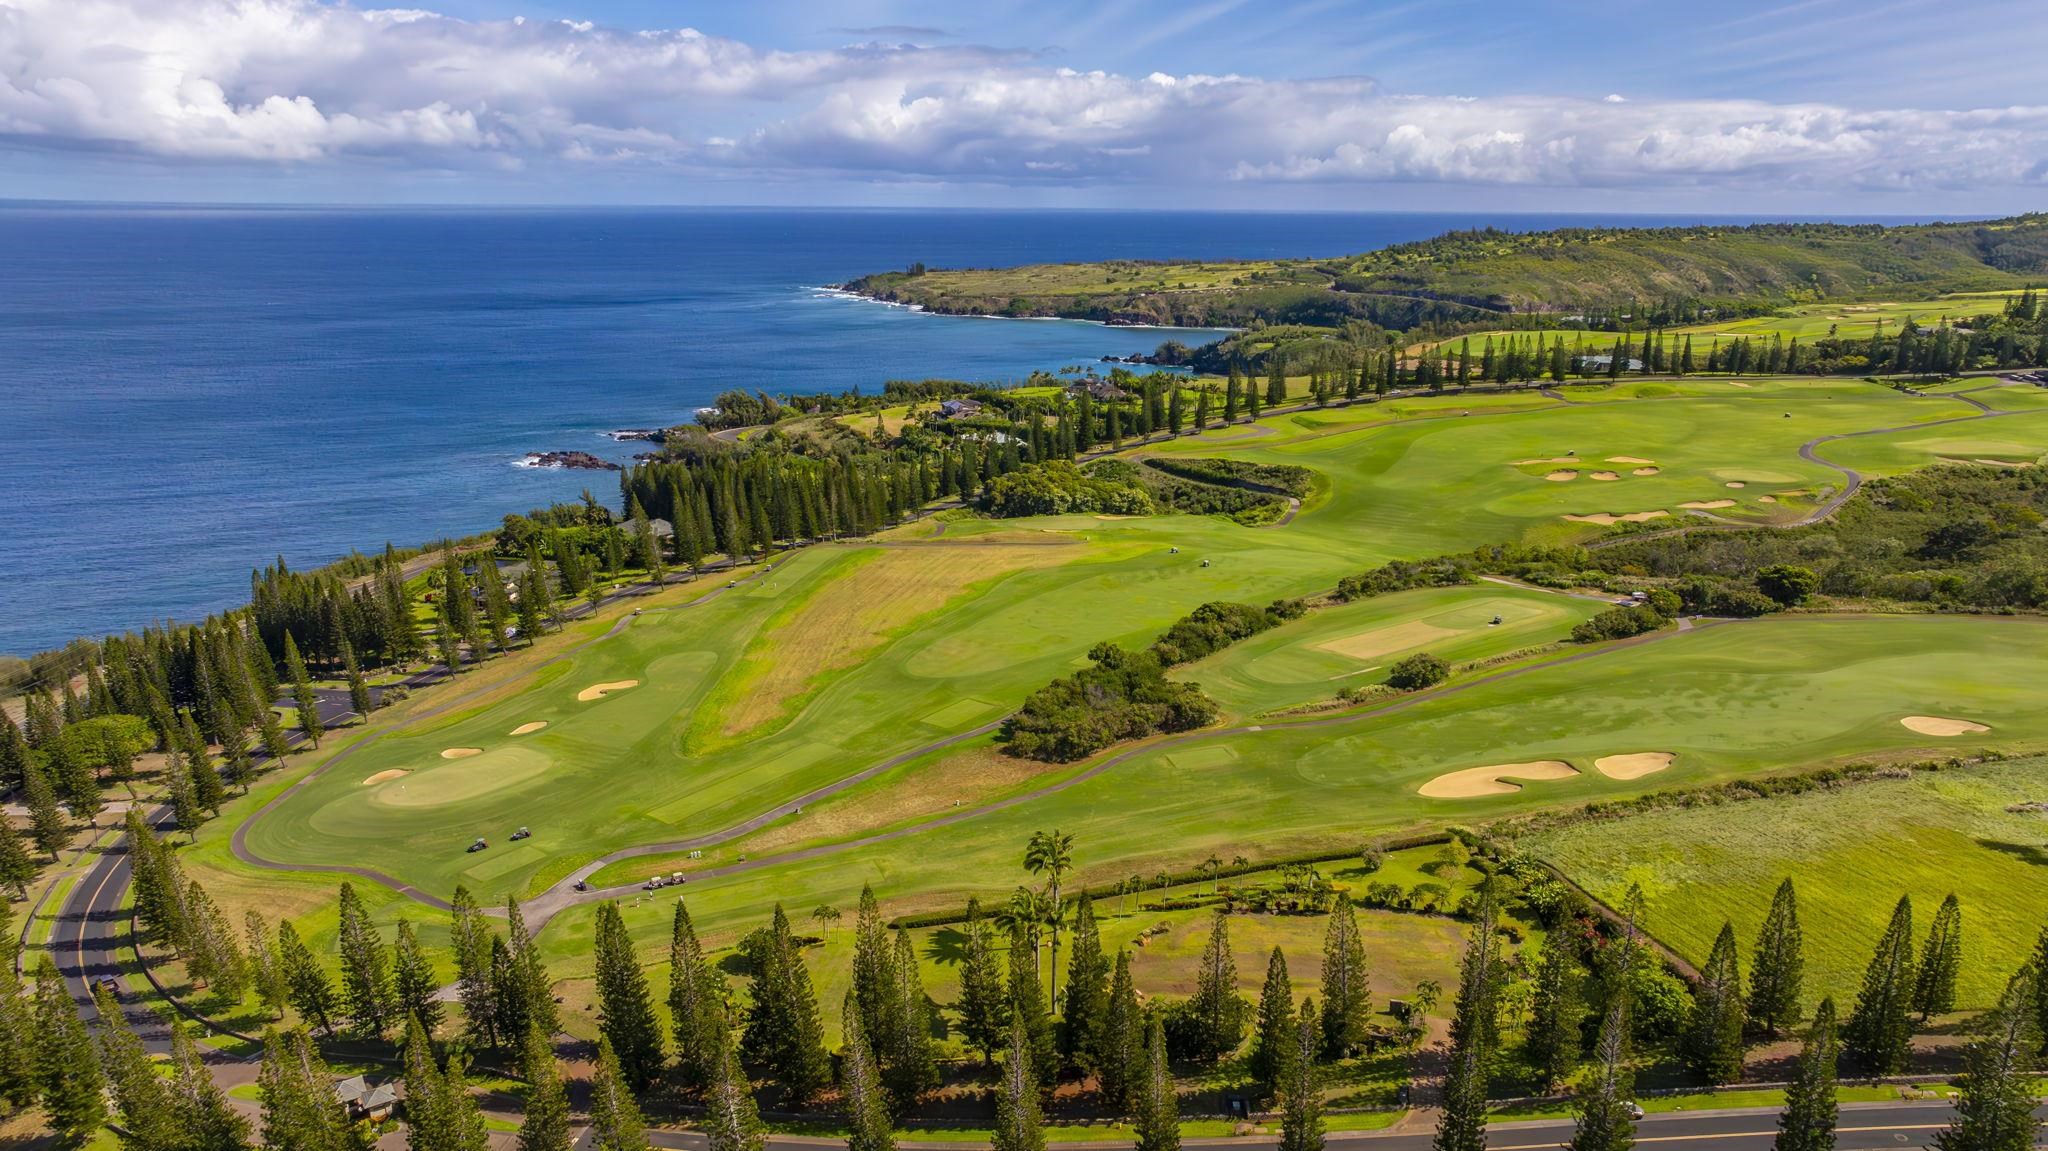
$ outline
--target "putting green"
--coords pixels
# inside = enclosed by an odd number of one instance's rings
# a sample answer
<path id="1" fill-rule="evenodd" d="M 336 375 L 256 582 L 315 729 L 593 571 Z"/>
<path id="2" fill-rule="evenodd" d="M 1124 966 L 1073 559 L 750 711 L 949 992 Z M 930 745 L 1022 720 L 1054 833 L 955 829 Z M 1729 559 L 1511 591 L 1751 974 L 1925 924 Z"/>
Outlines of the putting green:
<path id="1" fill-rule="evenodd" d="M 461 803 L 502 790 L 515 789 L 541 775 L 550 766 L 551 756 L 522 747 L 493 749 L 449 763 L 413 771 L 404 777 L 378 786 L 369 796 L 371 804 L 390 808 L 429 808 Z"/>
<path id="2" fill-rule="evenodd" d="M 1547 592 L 1489 583 L 1403 592 L 1316 611 L 1176 671 L 1174 676 L 1195 681 L 1234 714 L 1259 714 L 1335 697 L 1344 688 L 1381 682 L 1389 665 L 1424 650 L 1452 662 L 1483 659 L 1566 638 L 1572 626 L 1604 609 L 1603 603 Z"/>

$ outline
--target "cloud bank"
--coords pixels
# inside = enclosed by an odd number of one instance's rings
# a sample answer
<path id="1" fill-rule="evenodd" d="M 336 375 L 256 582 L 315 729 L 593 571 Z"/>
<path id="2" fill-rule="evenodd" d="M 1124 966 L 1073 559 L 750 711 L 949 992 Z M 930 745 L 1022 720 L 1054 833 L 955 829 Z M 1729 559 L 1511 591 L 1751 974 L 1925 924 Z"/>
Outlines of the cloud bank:
<path id="1" fill-rule="evenodd" d="M 2032 189 L 2048 184 L 2048 105 L 1958 110 L 1534 95 L 1477 99 L 1383 92 L 1370 78 L 1270 79 L 1238 75 L 1124 75 L 1056 68 L 1037 54 L 974 46 L 871 42 L 818 51 L 775 51 L 686 29 L 638 31 L 559 21 L 466 21 L 412 9 L 363 9 L 304 0 L 0 0 L 0 147 L 126 154 L 179 163 L 276 167 L 360 165 L 482 172 L 627 166 L 685 176 L 1078 185 L 1427 183 L 1608 189 L 1680 187 L 1861 192 Z"/>

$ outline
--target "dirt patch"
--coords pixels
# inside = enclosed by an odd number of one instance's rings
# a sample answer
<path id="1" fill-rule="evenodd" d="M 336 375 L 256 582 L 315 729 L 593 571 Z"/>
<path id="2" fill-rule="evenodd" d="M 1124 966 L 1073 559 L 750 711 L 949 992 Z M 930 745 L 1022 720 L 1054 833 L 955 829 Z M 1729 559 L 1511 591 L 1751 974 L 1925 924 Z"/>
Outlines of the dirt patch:
<path id="1" fill-rule="evenodd" d="M 1635 476 L 1652 476 L 1660 474 L 1661 469 L 1654 466 L 1646 466 L 1633 469 L 1631 474 Z"/>
<path id="2" fill-rule="evenodd" d="M 778 718 L 825 674 L 855 666 L 907 628 L 968 593 L 975 586 L 1012 573 L 1069 564 L 1077 554 L 1062 546 L 1047 546 L 1040 536 L 1028 543 L 938 543 L 886 551 L 864 559 L 818 587 L 797 606 L 776 618 L 748 650 L 732 681 L 734 689 L 717 697 L 723 735 L 739 735 Z"/>
<path id="3" fill-rule="evenodd" d="M 1381 627 L 1335 639 L 1316 645 L 1320 649 L 1364 662 L 1373 660 L 1387 654 L 1420 646 L 1437 640 L 1464 634 L 1461 630 L 1442 628 L 1420 620 L 1387 627 Z"/>
<path id="4" fill-rule="evenodd" d="M 440 752 L 440 757 L 449 760 L 462 759 L 482 754 L 483 749 L 470 747 L 447 748 Z"/>
<path id="5" fill-rule="evenodd" d="M 577 696 L 578 702 L 588 702 L 601 699 L 610 694 L 639 686 L 639 680 L 625 680 L 600 683 L 583 689 Z"/>
<path id="6" fill-rule="evenodd" d="M 372 786 L 408 775 L 407 769 L 388 769 L 376 773 L 362 780 L 362 786 Z"/>
<path id="7" fill-rule="evenodd" d="M 1900 723 L 1915 733 L 1939 737 L 1950 737 L 1967 734 L 1987 732 L 1991 729 L 1986 725 L 1959 719 L 1915 715 L 1901 718 Z"/>
<path id="8" fill-rule="evenodd" d="M 1617 481 L 1619 477 L 1617 473 L 1609 471 L 1598 471 L 1591 473 L 1590 478 L 1596 481 Z"/>
<path id="9" fill-rule="evenodd" d="M 1512 794 L 1522 790 L 1520 784 L 1507 781 L 1511 779 L 1532 782 L 1554 781 L 1576 777 L 1578 773 L 1570 764 L 1559 760 L 1542 760 L 1528 762 L 1486 766 L 1445 773 L 1423 784 L 1419 790 L 1423 796 L 1435 798 L 1465 798 Z"/>
<path id="10" fill-rule="evenodd" d="M 1724 486 L 1731 489 L 1741 489 L 1746 487 L 1745 483 L 1741 481 L 1729 481 Z"/>
<path id="11" fill-rule="evenodd" d="M 1616 456 L 1606 458 L 1609 463 L 1632 465 L 1652 465 L 1656 461 L 1644 458 L 1629 456 Z"/>
<path id="12" fill-rule="evenodd" d="M 522 736 L 542 730 L 548 726 L 547 721 L 533 721 L 521 725 L 513 730 L 510 734 L 514 736 Z"/>
<path id="13" fill-rule="evenodd" d="M 1736 506 L 1736 500 L 1724 498 L 1722 499 L 1684 502 L 1679 505 L 1681 508 L 1710 510 Z"/>
<path id="14" fill-rule="evenodd" d="M 1607 777 L 1618 780 L 1633 780 L 1667 769 L 1675 759 L 1675 754 L 1667 752 L 1646 752 L 1615 755 L 1598 758 L 1594 766 Z"/>
<path id="15" fill-rule="evenodd" d="M 1591 523 L 1606 526 L 1624 522 L 1642 522 L 1667 516 L 1668 512 L 1664 510 L 1654 510 L 1616 515 L 1611 513 L 1581 514 L 1567 514 L 1562 517 L 1569 521 Z"/>
<path id="16" fill-rule="evenodd" d="M 1566 482 L 1577 479 L 1577 471 L 1562 470 L 1549 473 L 1544 477 L 1548 482 Z"/>

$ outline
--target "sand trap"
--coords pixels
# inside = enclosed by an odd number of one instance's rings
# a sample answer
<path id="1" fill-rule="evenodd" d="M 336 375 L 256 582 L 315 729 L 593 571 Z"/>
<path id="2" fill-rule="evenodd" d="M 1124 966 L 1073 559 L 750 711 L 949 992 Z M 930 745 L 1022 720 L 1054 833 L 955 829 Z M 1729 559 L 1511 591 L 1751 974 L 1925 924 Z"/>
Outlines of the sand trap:
<path id="1" fill-rule="evenodd" d="M 584 689 L 576 695 L 579 702 L 588 702 L 598 700 L 612 693 L 639 686 L 639 680 L 626 680 L 600 683 Z"/>
<path id="2" fill-rule="evenodd" d="M 1553 781 L 1575 777 L 1578 773 L 1569 763 L 1555 759 L 1529 762 L 1486 766 L 1451 772 L 1437 777 L 1422 785 L 1420 795 L 1436 798 L 1465 798 L 1516 793 L 1521 790 L 1520 784 L 1507 782 L 1509 778 L 1530 782 Z"/>
<path id="3" fill-rule="evenodd" d="M 1576 479 L 1578 474 L 1576 471 L 1564 470 L 1552 472 L 1546 475 L 1545 479 L 1551 482 L 1566 482 Z"/>
<path id="4" fill-rule="evenodd" d="M 1666 752 L 1644 752 L 1601 757 L 1595 761 L 1595 767 L 1607 777 L 1618 780 L 1634 780 L 1666 769 L 1675 759 L 1675 754 Z"/>
<path id="5" fill-rule="evenodd" d="M 1617 515 L 1610 513 L 1599 513 L 1586 515 L 1574 514 L 1567 514 L 1562 517 L 1569 521 L 1591 523 L 1606 526 L 1624 522 L 1642 522 L 1667 516 L 1668 512 L 1664 510 L 1654 510 Z"/>
<path id="6" fill-rule="evenodd" d="M 1757 502 L 1768 504 L 1777 502 L 1776 497 L 1769 495 L 1764 495 L 1757 497 Z"/>
<path id="7" fill-rule="evenodd" d="M 362 781 L 362 786 L 371 786 L 383 783 L 407 775 L 408 771 L 404 769 L 389 769 L 375 773 Z"/>
<path id="8" fill-rule="evenodd" d="M 1738 381 L 1729 381 L 1733 387 L 1748 389 L 1754 386 L 1749 383 Z"/>
<path id="9" fill-rule="evenodd" d="M 1435 641 L 1463 634 L 1460 630 L 1443 628 L 1420 620 L 1395 625 L 1379 627 L 1315 645 L 1320 649 L 1364 662 L 1371 661 L 1388 654 L 1422 646 Z"/>
<path id="10" fill-rule="evenodd" d="M 1541 464 L 1577 465 L 1583 461 L 1575 456 L 1564 456 L 1562 457 L 1528 459 L 1515 461 L 1516 466 L 1523 466 Z"/>
<path id="11" fill-rule="evenodd" d="M 1660 468 L 1653 466 L 1646 466 L 1633 469 L 1631 474 L 1637 476 L 1651 476 L 1660 474 Z"/>
<path id="12" fill-rule="evenodd" d="M 470 747 L 446 748 L 440 754 L 441 758 L 449 760 L 462 759 L 482 754 L 482 749 Z"/>
<path id="13" fill-rule="evenodd" d="M 1590 479 L 1597 481 L 1614 481 L 1619 478 L 1617 473 L 1609 471 L 1596 471 L 1591 474 Z"/>
<path id="14" fill-rule="evenodd" d="M 1741 489 L 1746 487 L 1746 483 L 1739 481 L 1729 481 L 1724 486 L 1731 489 Z"/>
<path id="15" fill-rule="evenodd" d="M 1607 462 L 1618 464 L 1637 465 L 1646 465 L 1655 464 L 1654 460 L 1630 456 L 1607 457 Z"/>
<path id="16" fill-rule="evenodd" d="M 1920 734 L 1941 737 L 1951 737 L 1966 734 L 1987 732 L 1991 729 L 1985 725 L 1969 721 L 1947 718 L 1915 715 L 1902 718 L 1899 722 L 1908 729 Z"/>
<path id="17" fill-rule="evenodd" d="M 509 734 L 515 736 L 522 736 L 542 730 L 548 726 L 547 721 L 534 721 L 520 725 Z"/>
<path id="18" fill-rule="evenodd" d="M 1680 507 L 1690 509 L 1717 509 L 1735 506 L 1736 500 L 1723 498 L 1714 500 L 1685 502 L 1680 504 Z"/>
<path id="19" fill-rule="evenodd" d="M 2034 466 L 2031 462 L 2024 462 L 1984 458 L 1974 459 L 1976 464 L 2010 468 L 2022 468 Z"/>

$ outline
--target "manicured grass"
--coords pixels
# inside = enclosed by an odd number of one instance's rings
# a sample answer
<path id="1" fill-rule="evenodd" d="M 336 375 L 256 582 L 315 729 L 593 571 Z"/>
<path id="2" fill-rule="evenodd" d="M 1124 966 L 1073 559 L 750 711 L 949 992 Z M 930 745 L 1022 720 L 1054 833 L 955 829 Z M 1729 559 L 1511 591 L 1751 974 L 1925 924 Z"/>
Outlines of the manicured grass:
<path id="1" fill-rule="evenodd" d="M 753 924 L 775 900 L 849 904 L 863 882 L 871 883 L 901 911 L 956 905 L 971 892 L 995 901 L 1024 877 L 1016 862 L 1031 830 L 1055 826 L 1077 837 L 1081 880 L 1100 883 L 1166 866 L 1193 867 L 1210 853 L 1258 857 L 1317 848 L 1345 852 L 1376 836 L 1694 784 L 1874 753 L 1968 752 L 1987 744 L 2042 747 L 2048 740 L 2048 701 L 2026 684 L 2048 649 L 2048 624 L 1962 617 L 1784 617 L 1702 629 L 1414 702 L 1404 710 L 1318 725 L 1269 723 L 1259 732 L 1193 738 L 1139 755 L 1043 799 L 946 826 L 809 859 L 772 860 L 750 872 L 691 884 L 687 896 L 700 923 L 715 931 Z M 1508 794 L 1466 799 L 1429 799 L 1416 793 L 1423 782 L 1460 768 L 1552 758 L 1574 763 L 1581 774 Z M 1649 751 L 1676 753 L 1670 769 L 1632 781 L 1606 778 L 1592 766 L 1598 756 Z M 565 962 L 588 953 L 589 911 L 577 908 L 558 918 L 544 938 Z M 1988 724 L 1992 733 L 1951 740 L 1917 735 L 1898 723 L 1906 714 L 1965 718 Z M 628 907 L 627 923 L 650 946 L 667 937 L 666 901 L 654 915 Z M 1186 755 L 1207 747 L 1228 753 L 1213 757 Z"/>
<path id="2" fill-rule="evenodd" d="M 1650 900 L 1650 931 L 1693 960 L 1703 959 L 1723 920 L 1733 923 L 1747 953 L 1779 882 L 1789 876 L 1796 882 L 1805 941 L 1807 1004 L 1829 993 L 1842 1005 L 1853 999 L 1872 948 L 1900 894 L 1911 894 L 1922 931 L 1943 896 L 1953 891 L 1962 903 L 1966 943 L 1958 1005 L 1988 1007 L 2047 926 L 2038 911 L 2048 905 L 2048 853 L 2042 849 L 2044 819 L 2038 812 L 2007 812 L 2009 805 L 2048 799 L 2048 760 L 2026 759 L 1865 783 L 1793 797 L 1660 812 L 1576 825 L 1528 837 L 1525 850 L 1556 865 L 1598 897 L 1617 901 L 1630 883 L 1641 883 Z"/>
<path id="3" fill-rule="evenodd" d="M 720 586 L 709 580 L 649 598 L 622 630 L 515 681 L 512 676 L 611 628 L 619 610 L 378 714 L 355 740 L 421 719 L 360 749 L 251 828 L 250 846 L 276 860 L 364 864 L 444 895 L 463 882 L 487 901 L 540 888 L 612 848 L 717 830 L 892 757 L 996 719 L 1105 639 L 1139 647 L 1200 602 L 1315 594 L 1372 565 L 1508 540 L 1564 541 L 1600 533 L 1564 514 L 1679 509 L 1684 501 L 1738 500 L 1715 514 L 1764 521 L 1789 518 L 1841 478 L 1796 451 L 1816 436 L 1975 414 L 1965 402 L 1846 381 L 1695 381 L 1573 387 L 1564 402 L 1530 392 L 1426 397 L 1302 412 L 1130 449 L 1310 466 L 1320 481 L 1290 525 L 1249 529 L 1212 517 L 1068 517 L 914 525 L 871 543 L 820 545 L 780 559 L 772 573 L 687 610 L 669 610 Z M 1084 875 L 1096 879 L 1194 864 L 1210 853 L 1346 850 L 1393 832 L 1929 744 L 1896 724 L 1900 714 L 1960 715 L 1993 725 L 1992 743 L 2048 737 L 2048 710 L 2016 687 L 2036 671 L 2048 630 L 2024 620 L 1787 618 L 1717 627 L 1420 700 L 1404 710 L 1311 728 L 1270 721 L 1262 732 L 1193 736 L 1141 754 L 1075 786 L 955 825 L 692 885 L 689 897 L 709 932 L 760 922 L 771 902 L 847 904 L 870 881 L 900 910 L 956 904 L 970 891 L 999 899 L 1019 877 L 1015 857 L 1030 830 L 1054 825 L 1078 833 Z M 1393 597 L 1311 616 L 1186 670 L 1245 715 L 1332 694 L 1367 658 L 1322 671 L 1328 643 L 1421 623 L 1452 658 L 1479 658 L 1555 638 L 1593 604 L 1499 587 Z M 1083 768 L 1044 768 L 1041 776 L 973 769 L 938 755 L 817 806 L 848 818 L 774 825 L 770 850 L 730 844 L 756 861 L 806 842 L 837 842 L 944 812 L 1067 778 Z M 1416 789 L 1451 769 L 1564 758 L 1583 774 L 1481 799 L 1424 799 Z M 1892 438 L 2020 435 L 2046 412 L 1829 443 L 1828 456 L 1896 451 L 1900 466 L 1933 458 Z M 1595 756 L 1675 751 L 1675 767 L 1640 781 L 1611 780 L 1591 771 Z M 565 913 L 545 936 L 563 961 L 587 963 L 588 908 Z M 628 913 L 649 946 L 666 937 L 666 900 Z M 212 854 L 205 858 L 256 889 L 279 881 Z M 331 901 L 331 882 L 283 880 L 313 907 Z M 584 687 L 631 680 L 639 686 L 580 702 Z M 1502 629 L 1467 627 L 1474 615 L 1504 617 Z M 474 747 L 480 756 L 444 761 L 442 749 Z M 493 846 L 473 856 L 461 849 L 480 834 Z M 524 845 L 503 838 L 522 824 L 535 833 Z M 362 782 L 387 770 L 411 773 L 373 786 Z"/>
<path id="4" fill-rule="evenodd" d="M 1707 1091 L 1668 1095 L 1640 1095 L 1635 1101 L 1648 1113 L 1666 1113 L 1699 1110 L 1782 1107 L 1785 1093 L 1782 1089 L 1732 1089 L 1721 1091 Z M 1495 1121 L 1513 1121 L 1573 1117 L 1578 1111 L 1569 1100 L 1546 1100 L 1541 1102 L 1501 1106 L 1490 1109 L 1489 1118 Z M 1896 1101 L 1901 1097 L 1897 1087 L 1841 1084 L 1836 1087 L 1836 1099 L 1841 1103 Z"/>
<path id="5" fill-rule="evenodd" d="M 1930 300 L 1906 300 L 1856 303 L 1830 302 L 1790 306 L 1780 315 L 1706 324 L 1672 330 L 1673 334 L 1694 336 L 1696 355 L 1705 356 L 1701 338 L 1749 336 L 1767 338 L 1773 335 L 1809 341 L 1832 334 L 1845 339 L 1868 339 L 1881 321 L 1885 337 L 1893 337 L 1909 319 L 1924 327 L 1932 327 L 1945 318 L 1952 322 L 1984 313 L 2001 314 L 2012 292 L 1990 291 L 1946 294 Z"/>
<path id="6" fill-rule="evenodd" d="M 1573 625 L 1603 609 L 1603 604 L 1579 598 L 1488 583 L 1462 587 L 1418 590 L 1373 598 L 1316 611 L 1174 671 L 1174 677 L 1196 681 L 1231 714 L 1251 716 L 1331 698 L 1346 688 L 1383 682 L 1390 666 L 1407 656 L 1427 651 L 1453 663 L 1483 659 L 1565 639 Z"/>

